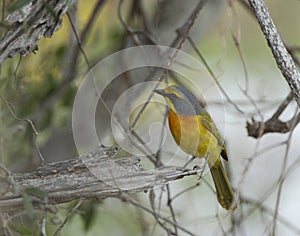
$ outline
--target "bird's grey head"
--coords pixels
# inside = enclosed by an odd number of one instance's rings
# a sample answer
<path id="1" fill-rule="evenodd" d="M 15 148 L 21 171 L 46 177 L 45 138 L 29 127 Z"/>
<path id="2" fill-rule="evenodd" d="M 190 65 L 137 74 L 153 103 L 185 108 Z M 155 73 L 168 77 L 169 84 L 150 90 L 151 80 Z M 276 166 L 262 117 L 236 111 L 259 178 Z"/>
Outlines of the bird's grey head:
<path id="1" fill-rule="evenodd" d="M 199 102 L 195 96 L 188 90 L 185 88 L 181 86 L 176 85 L 172 85 L 162 90 L 155 90 L 155 92 L 165 97 L 171 109 L 174 109 L 176 113 L 183 115 L 193 115 L 200 114 L 204 112 L 204 109 L 200 106 Z"/>

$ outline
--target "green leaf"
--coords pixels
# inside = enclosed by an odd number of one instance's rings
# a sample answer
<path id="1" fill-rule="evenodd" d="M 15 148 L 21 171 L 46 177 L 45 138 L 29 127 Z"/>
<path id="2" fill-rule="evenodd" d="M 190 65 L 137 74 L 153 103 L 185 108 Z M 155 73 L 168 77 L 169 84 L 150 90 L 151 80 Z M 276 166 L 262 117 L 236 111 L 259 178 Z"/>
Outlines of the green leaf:
<path id="1" fill-rule="evenodd" d="M 33 220 L 35 217 L 34 209 L 29 197 L 28 194 L 24 193 L 23 194 L 23 205 L 25 209 L 25 211 L 31 220 Z"/>
<path id="2" fill-rule="evenodd" d="M 29 236 L 33 234 L 33 232 L 29 229 L 20 224 L 9 224 L 8 227 L 12 230 L 24 236 Z"/>
<path id="3" fill-rule="evenodd" d="M 96 211 L 98 203 L 99 204 L 98 202 L 93 200 L 94 201 L 89 201 L 85 202 L 80 206 L 79 210 L 84 213 L 80 214 L 81 218 L 82 219 L 84 224 L 84 229 L 86 233 L 91 227 L 94 221 L 96 216 Z"/>
<path id="4" fill-rule="evenodd" d="M 9 29 L 10 25 L 5 23 L 1 21 L 0 22 L 0 27 L 2 28 Z"/>
<path id="5" fill-rule="evenodd" d="M 25 192 L 30 195 L 40 198 L 45 198 L 47 196 L 47 192 L 44 191 L 40 189 L 32 187 L 28 188 L 26 188 Z"/>
<path id="6" fill-rule="evenodd" d="M 8 11 L 14 11 L 20 9 L 25 6 L 31 1 L 29 0 L 17 0 L 13 5 L 8 8 Z"/>

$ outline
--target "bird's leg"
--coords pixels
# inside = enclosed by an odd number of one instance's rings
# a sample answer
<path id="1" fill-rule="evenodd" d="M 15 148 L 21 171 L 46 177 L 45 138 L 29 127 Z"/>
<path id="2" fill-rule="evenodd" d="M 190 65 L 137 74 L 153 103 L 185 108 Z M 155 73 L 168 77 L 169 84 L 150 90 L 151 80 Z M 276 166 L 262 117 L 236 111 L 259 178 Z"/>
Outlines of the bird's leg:
<path id="1" fill-rule="evenodd" d="M 205 164 L 208 163 L 209 153 L 208 151 L 205 157 Z"/>
<path id="2" fill-rule="evenodd" d="M 199 167 L 202 168 L 201 172 L 199 174 L 199 179 L 197 180 L 200 180 L 202 178 L 204 171 L 206 167 L 207 161 L 208 163 L 209 151 L 205 157 L 204 163 L 203 166 Z"/>
<path id="3" fill-rule="evenodd" d="M 184 170 L 196 157 L 193 155 L 186 163 L 183 167 Z"/>

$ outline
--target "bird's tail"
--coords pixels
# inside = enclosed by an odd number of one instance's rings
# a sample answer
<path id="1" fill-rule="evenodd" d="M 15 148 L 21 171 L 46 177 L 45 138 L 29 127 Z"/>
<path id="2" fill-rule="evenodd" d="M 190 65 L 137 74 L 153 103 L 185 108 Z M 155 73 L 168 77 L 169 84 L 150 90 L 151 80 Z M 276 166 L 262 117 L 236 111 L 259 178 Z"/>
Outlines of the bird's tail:
<path id="1" fill-rule="evenodd" d="M 213 165 L 209 165 L 213 180 L 215 185 L 218 201 L 222 207 L 226 209 L 227 210 L 231 209 L 232 210 L 236 209 L 237 205 L 235 200 L 234 198 L 234 194 L 229 181 L 227 177 L 226 173 L 220 159 L 217 159 Z"/>

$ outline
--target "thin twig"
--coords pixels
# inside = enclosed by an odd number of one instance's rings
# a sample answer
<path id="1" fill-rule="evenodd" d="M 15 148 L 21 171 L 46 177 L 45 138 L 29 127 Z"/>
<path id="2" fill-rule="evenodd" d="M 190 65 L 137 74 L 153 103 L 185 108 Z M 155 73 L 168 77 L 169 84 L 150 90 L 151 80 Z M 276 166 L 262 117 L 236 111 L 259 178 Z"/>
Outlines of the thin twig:
<path id="1" fill-rule="evenodd" d="M 176 235 L 178 235 L 177 223 L 176 216 L 172 203 L 171 198 L 171 192 L 169 184 L 166 185 L 167 193 L 167 205 L 169 208 L 171 213 L 172 219 L 174 223 L 175 236 Z"/>
<path id="2" fill-rule="evenodd" d="M 189 191 L 194 189 L 200 185 L 200 182 L 195 183 L 197 184 L 188 187 L 174 195 L 170 200 L 173 201 L 180 196 L 186 193 L 186 192 L 190 192 Z"/>
<path id="3" fill-rule="evenodd" d="M 5 104 L 13 118 L 16 120 L 29 123 L 30 126 L 33 132 L 33 143 L 35 147 L 35 148 L 39 155 L 38 155 L 40 159 L 41 165 L 44 165 L 45 161 L 45 160 L 42 154 L 41 153 L 36 141 L 36 140 L 38 136 L 38 132 L 34 124 L 33 125 L 33 121 L 27 118 L 19 118 L 15 113 L 12 108 L 10 104 L 4 97 L 0 96 L 1 99 Z"/>
<path id="4" fill-rule="evenodd" d="M 297 235 L 299 235 L 300 233 L 300 228 L 298 228 L 296 224 L 291 223 L 290 219 L 284 217 L 283 215 L 279 214 L 278 215 L 278 221 L 284 225 L 292 231 Z M 262 204 L 259 206 L 258 206 L 261 211 L 269 215 L 270 216 L 274 216 L 274 214 L 273 209 L 272 209 L 269 207 Z M 242 201 L 240 202 L 247 204 L 256 205 L 257 203 L 257 201 L 255 200 L 253 200 L 244 196 L 241 196 L 240 200 Z"/>
<path id="5" fill-rule="evenodd" d="M 14 82 L 17 82 L 17 73 L 22 61 L 22 57 L 23 58 L 20 54 L 19 57 L 18 63 L 13 73 Z"/>
<path id="6" fill-rule="evenodd" d="M 136 34 L 135 34 L 131 28 L 126 22 L 122 15 L 121 11 L 123 2 L 124 2 L 123 0 L 119 0 L 118 9 L 118 18 L 119 18 L 121 23 L 124 27 L 129 35 L 131 36 L 132 40 L 136 46 L 138 46 L 142 45 L 141 41 L 139 39 Z"/>
<path id="7" fill-rule="evenodd" d="M 218 87 L 224 95 L 229 103 L 240 113 L 243 114 L 245 113 L 239 108 L 235 102 L 233 102 L 222 86 L 220 84 L 217 78 L 212 70 L 208 64 L 200 51 L 191 38 L 192 37 L 188 37 L 188 40 L 194 50 L 199 57 L 202 61 L 203 62 L 205 67 L 208 71 L 211 76 L 217 85 Z"/>
<path id="8" fill-rule="evenodd" d="M 245 95 L 251 103 L 262 120 L 263 120 L 263 116 L 257 104 L 254 100 L 249 94 L 248 92 L 249 86 L 249 79 L 247 67 L 246 62 L 246 60 L 243 53 L 241 48 L 240 45 L 239 39 L 232 33 L 232 37 L 235 43 L 235 45 L 239 54 L 239 56 L 242 62 L 242 64 L 244 71 L 245 78 L 246 84 L 245 82 L 245 87 L 243 90 L 240 86 L 240 88 Z"/>
<path id="9" fill-rule="evenodd" d="M 43 236 L 47 236 L 46 229 L 46 222 L 47 214 L 47 210 L 45 205 L 47 205 L 47 196 L 44 201 L 44 204 L 42 204 L 42 216 L 41 231 L 41 235 Z"/>
<path id="10" fill-rule="evenodd" d="M 156 154 L 156 164 L 155 162 L 156 167 L 159 167 L 164 164 L 162 163 L 161 158 L 161 150 L 160 148 Z M 163 120 L 163 126 L 166 127 L 167 120 L 168 114 L 168 107 L 165 107 L 165 114 Z M 162 143 L 163 142 L 164 130 L 165 129 L 161 129 L 161 132 L 159 138 L 160 136 L 160 142 L 158 143 Z"/>
<path id="11" fill-rule="evenodd" d="M 1 17 L 1 22 L 4 23 L 5 18 L 6 4 L 6 0 L 2 0 L 2 4 Z M 2 30 L 4 30 L 4 28 L 2 27 L 0 27 L 0 34 L 2 38 Z"/>
<path id="12" fill-rule="evenodd" d="M 89 18 L 88 22 L 85 27 L 82 31 L 80 35 L 80 40 L 81 42 L 85 42 L 91 29 L 94 25 L 94 23 L 96 20 L 100 10 L 102 9 L 103 5 L 105 2 L 105 0 L 98 0 L 93 9 L 93 11 Z"/>
<path id="13" fill-rule="evenodd" d="M 282 177 L 285 175 L 285 174 L 287 163 L 289 153 L 291 144 L 291 139 L 293 135 L 294 128 L 296 127 L 297 121 L 298 120 L 294 119 L 294 123 L 293 121 L 291 132 L 289 133 L 288 138 L 286 144 L 285 154 L 284 157 L 281 172 L 281 174 L 279 178 L 280 179 L 279 183 L 277 196 L 275 208 L 274 213 L 273 226 L 272 231 L 272 235 L 274 236 L 276 235 L 277 227 L 277 222 L 279 211 L 279 206 L 281 197 L 282 189 L 285 178 Z M 296 117 L 296 113 L 298 112 L 298 108 L 297 107 L 295 114 L 294 118 L 297 118 Z"/>
<path id="14" fill-rule="evenodd" d="M 69 13 L 67 13 L 68 18 L 72 28 L 74 34 L 76 38 L 78 47 L 84 58 L 86 63 L 88 66 L 88 70 L 91 70 L 91 65 L 83 48 L 82 45 L 81 39 L 80 39 L 74 24 L 71 17 Z"/>
<path id="15" fill-rule="evenodd" d="M 75 212 L 79 207 L 82 203 L 82 200 L 79 200 L 75 206 L 71 209 L 63 222 L 57 229 L 54 234 L 54 236 L 56 236 L 60 233 L 62 229 L 65 225 L 68 222 Z"/>
<path id="16" fill-rule="evenodd" d="M 154 190 L 151 190 L 149 194 L 149 199 L 152 210 L 152 214 L 156 221 L 166 232 L 168 236 L 174 235 L 175 233 L 168 227 L 162 222 L 161 217 L 158 216 L 160 216 L 159 213 L 156 212 L 155 207 L 155 194 Z M 160 189 L 162 189 L 166 186 L 162 186 L 162 188 Z M 160 210 L 160 205 L 159 208 Z"/>
<path id="17" fill-rule="evenodd" d="M 138 203 L 128 196 L 124 194 L 123 193 L 120 197 L 121 200 L 128 202 L 135 206 L 140 208 L 145 211 L 151 214 L 153 217 L 158 218 L 175 227 L 175 224 L 178 229 L 186 233 L 186 234 L 194 236 L 194 234 L 182 227 L 183 226 L 178 225 L 166 218 L 161 216 L 162 215 L 157 214 L 144 206 Z"/>
<path id="18" fill-rule="evenodd" d="M 264 201 L 273 193 L 277 186 L 279 182 L 286 178 L 290 175 L 299 167 L 300 163 L 300 156 L 292 163 L 291 163 L 289 167 L 285 172 L 281 179 L 279 179 L 276 183 L 272 185 L 260 199 L 255 201 L 252 208 L 248 210 L 247 214 L 245 214 L 238 218 L 236 222 L 236 226 L 240 226 L 246 218 L 250 216 L 254 213 L 256 209 L 261 207 Z M 241 201 L 243 201 L 244 196 L 240 196 Z M 273 212 L 272 214 L 274 217 L 274 212 L 272 211 Z"/>
<path id="19" fill-rule="evenodd" d="M 292 100 L 293 96 L 294 95 L 290 92 L 288 95 L 282 102 L 279 106 L 276 111 L 271 118 L 272 119 L 278 119 L 280 115 L 281 115 L 288 105 Z"/>
<path id="20" fill-rule="evenodd" d="M 182 47 L 189 35 L 189 33 L 197 18 L 206 1 L 207 0 L 201 0 L 197 5 L 192 13 L 181 27 L 177 29 L 177 36 L 173 41 L 171 44 L 172 49 L 173 48 L 177 45 L 176 50 L 172 56 L 167 64 L 166 68 L 163 70 L 163 74 L 159 77 L 158 81 L 161 82 L 167 76 L 167 72 L 170 67 L 175 59 L 178 52 Z M 144 112 L 150 101 L 150 100 L 154 94 L 153 90 L 149 96 L 147 100 L 143 105 L 139 113 L 136 117 L 131 126 L 130 131 L 134 128 L 138 121 L 142 113 Z M 154 89 L 158 88 L 159 84 L 158 82 Z"/>
<path id="21" fill-rule="evenodd" d="M 71 81 L 75 80 L 77 71 L 76 72 L 78 58 L 80 54 L 79 55 L 79 50 L 83 55 L 84 59 L 88 66 L 88 70 L 90 71 L 91 65 L 85 52 L 83 46 L 85 43 L 92 26 L 94 26 L 93 22 L 94 23 L 97 18 L 96 17 L 99 13 L 102 8 L 101 8 L 105 2 L 104 0 L 99 0 L 96 4 L 95 8 L 91 15 L 87 24 L 83 30 L 81 34 L 78 34 L 75 26 L 68 12 L 68 15 L 72 29 L 77 41 L 77 47 L 71 48 L 70 58 L 65 59 L 69 61 L 73 64 L 67 64 L 67 67 L 64 68 L 63 76 L 64 80 L 61 85 L 54 94 L 53 94 L 42 103 L 41 107 L 42 109 L 32 114 L 31 119 L 38 119 L 42 115 L 43 115 L 45 110 L 49 109 L 60 97 L 64 95 L 66 91 L 70 88 Z"/>

